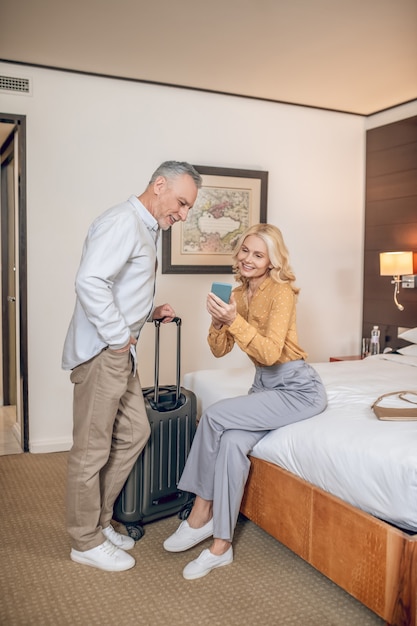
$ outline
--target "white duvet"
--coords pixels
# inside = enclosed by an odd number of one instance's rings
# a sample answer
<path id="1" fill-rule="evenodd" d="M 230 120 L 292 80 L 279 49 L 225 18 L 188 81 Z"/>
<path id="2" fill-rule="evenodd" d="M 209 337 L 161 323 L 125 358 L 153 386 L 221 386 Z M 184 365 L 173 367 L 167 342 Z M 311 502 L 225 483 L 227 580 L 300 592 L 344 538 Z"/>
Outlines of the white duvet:
<path id="1" fill-rule="evenodd" d="M 328 408 L 316 417 L 269 432 L 253 449 L 252 455 L 276 464 L 367 512 L 407 530 L 417 531 L 417 421 L 378 421 L 371 408 L 372 404 L 381 394 L 399 390 L 417 390 L 417 357 L 398 355 L 377 355 L 362 360 L 312 364 L 320 374 L 328 392 Z M 254 369 L 250 367 L 225 370 L 202 370 L 184 375 L 184 386 L 196 394 L 200 413 L 217 400 L 247 393 L 253 379 Z"/>

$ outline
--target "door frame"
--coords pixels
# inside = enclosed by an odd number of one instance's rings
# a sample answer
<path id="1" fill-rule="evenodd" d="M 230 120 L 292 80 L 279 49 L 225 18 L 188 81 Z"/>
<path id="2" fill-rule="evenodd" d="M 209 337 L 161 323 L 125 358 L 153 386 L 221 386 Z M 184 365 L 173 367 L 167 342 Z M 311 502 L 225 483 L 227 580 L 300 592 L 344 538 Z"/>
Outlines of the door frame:
<path id="1" fill-rule="evenodd" d="M 20 342 L 18 348 L 17 358 L 19 362 L 20 378 L 16 380 L 17 392 L 20 396 L 21 410 L 21 447 L 24 452 L 29 452 L 29 422 L 28 399 L 28 329 L 27 306 L 27 196 L 26 187 L 27 183 L 26 174 L 26 116 L 22 115 L 0 113 L 0 122 L 10 123 L 16 126 L 18 139 L 17 143 L 18 185 L 17 211 L 18 219 L 18 249 L 19 279 L 17 287 L 19 294 L 19 307 L 16 311 L 16 324 L 19 329 Z"/>

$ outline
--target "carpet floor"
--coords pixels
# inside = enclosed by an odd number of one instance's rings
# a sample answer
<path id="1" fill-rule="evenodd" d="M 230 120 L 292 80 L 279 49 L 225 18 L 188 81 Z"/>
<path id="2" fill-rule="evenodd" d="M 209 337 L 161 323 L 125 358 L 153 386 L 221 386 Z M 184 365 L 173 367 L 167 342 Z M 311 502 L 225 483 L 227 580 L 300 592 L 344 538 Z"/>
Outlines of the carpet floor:
<path id="1" fill-rule="evenodd" d="M 180 520 L 175 516 L 146 525 L 144 536 L 130 553 L 136 558 L 136 566 L 127 572 L 109 573 L 74 563 L 69 559 L 70 545 L 65 529 L 64 502 L 67 453 L 25 454 L 0 457 L 0 525 L 2 537 L 0 548 L 0 625 L 6 626 L 158 626 L 168 624 L 174 626 L 240 626 L 244 624 L 271 626 L 381 626 L 384 622 L 374 614 L 250 521 L 241 518 L 237 526 L 234 545 L 235 560 L 231 565 L 214 571 L 204 578 L 187 582 L 182 576 L 182 568 L 210 544 L 209 540 L 185 553 L 171 554 L 163 550 L 162 541 L 176 529 Z"/>

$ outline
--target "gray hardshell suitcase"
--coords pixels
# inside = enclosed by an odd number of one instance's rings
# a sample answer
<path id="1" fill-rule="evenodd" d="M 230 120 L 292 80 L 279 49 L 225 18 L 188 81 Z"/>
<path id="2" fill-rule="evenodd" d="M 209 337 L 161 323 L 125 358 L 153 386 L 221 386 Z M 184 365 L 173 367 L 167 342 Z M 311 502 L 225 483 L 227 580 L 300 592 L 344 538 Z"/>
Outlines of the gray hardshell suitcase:
<path id="1" fill-rule="evenodd" d="M 196 427 L 196 398 L 194 393 L 180 386 L 181 334 L 181 318 L 174 318 L 177 328 L 176 385 L 159 387 L 159 353 L 161 320 L 155 320 L 155 386 L 143 389 L 147 413 L 151 428 L 151 435 L 145 447 L 134 466 L 114 506 L 114 518 L 125 525 L 129 535 L 136 540 L 140 539 L 144 533 L 143 524 L 177 513 L 183 520 L 187 517 L 192 506 L 193 496 L 189 493 L 178 490 L 177 485 L 187 459 Z"/>

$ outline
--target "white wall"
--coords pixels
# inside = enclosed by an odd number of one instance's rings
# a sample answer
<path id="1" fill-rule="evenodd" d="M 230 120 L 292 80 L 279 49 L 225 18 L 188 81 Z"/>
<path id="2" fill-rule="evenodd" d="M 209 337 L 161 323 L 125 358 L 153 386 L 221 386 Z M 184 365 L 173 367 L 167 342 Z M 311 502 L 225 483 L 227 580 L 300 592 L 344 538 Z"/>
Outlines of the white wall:
<path id="1" fill-rule="evenodd" d="M 1 74 L 30 77 L 33 81 L 33 96 L 0 94 L 0 112 L 27 115 L 27 180 L 30 451 L 36 452 L 62 450 L 70 448 L 72 421 L 72 389 L 67 372 L 60 371 L 62 345 L 74 303 L 73 284 L 86 231 L 93 218 L 108 207 L 144 189 L 152 171 L 165 159 L 185 160 L 203 165 L 269 170 L 268 220 L 282 229 L 301 291 L 298 309 L 299 343 L 308 351 L 310 362 L 328 360 L 330 355 L 359 353 L 361 331 L 362 269 L 364 186 L 365 119 L 357 116 L 192 91 L 127 82 L 0 63 Z M 157 303 L 170 302 L 183 320 L 182 372 L 246 364 L 249 360 L 236 349 L 224 359 L 215 360 L 205 345 L 209 319 L 205 309 L 205 296 L 213 279 L 226 280 L 226 275 L 158 275 Z M 153 327 L 146 326 L 138 346 L 142 384 L 150 385 L 153 377 Z M 162 355 L 162 383 L 173 381 L 172 355 L 174 326 L 163 329 L 166 340 Z"/>

